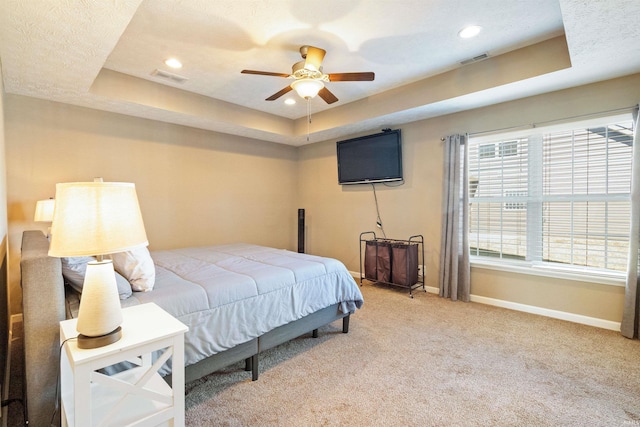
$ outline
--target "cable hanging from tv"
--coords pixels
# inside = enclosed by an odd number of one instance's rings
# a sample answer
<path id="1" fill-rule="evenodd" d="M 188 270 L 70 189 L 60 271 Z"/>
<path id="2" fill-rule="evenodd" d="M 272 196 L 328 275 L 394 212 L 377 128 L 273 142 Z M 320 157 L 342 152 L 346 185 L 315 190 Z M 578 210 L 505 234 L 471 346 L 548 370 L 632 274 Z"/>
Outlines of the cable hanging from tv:
<path id="1" fill-rule="evenodd" d="M 372 185 L 375 203 L 376 211 L 376 226 L 380 229 L 382 233 L 384 238 L 386 238 L 386 236 L 380 215 L 379 208 L 376 191 L 375 187 L 375 183 L 370 184 Z"/>

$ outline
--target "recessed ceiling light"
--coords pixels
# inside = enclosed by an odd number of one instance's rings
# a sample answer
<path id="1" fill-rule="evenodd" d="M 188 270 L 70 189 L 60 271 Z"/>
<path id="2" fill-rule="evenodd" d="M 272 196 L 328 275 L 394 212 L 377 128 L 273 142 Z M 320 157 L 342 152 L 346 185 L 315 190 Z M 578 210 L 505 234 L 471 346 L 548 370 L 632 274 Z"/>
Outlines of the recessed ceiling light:
<path id="1" fill-rule="evenodd" d="M 166 65 L 172 68 L 173 68 L 177 69 L 182 68 L 182 64 L 178 59 L 174 58 L 170 58 L 165 61 L 165 63 Z"/>
<path id="2" fill-rule="evenodd" d="M 462 38 L 470 38 L 474 37 L 478 35 L 482 29 L 482 27 L 475 25 L 471 25 L 473 26 L 468 26 L 459 31 L 458 36 Z"/>
<path id="3" fill-rule="evenodd" d="M 287 105 L 292 105 L 296 104 L 296 101 L 292 98 L 288 98 L 283 102 Z"/>

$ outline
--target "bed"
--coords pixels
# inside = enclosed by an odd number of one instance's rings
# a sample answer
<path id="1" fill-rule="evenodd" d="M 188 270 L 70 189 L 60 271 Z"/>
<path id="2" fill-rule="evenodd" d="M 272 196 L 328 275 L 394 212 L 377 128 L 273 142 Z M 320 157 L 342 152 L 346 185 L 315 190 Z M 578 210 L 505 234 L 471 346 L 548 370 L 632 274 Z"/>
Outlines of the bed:
<path id="1" fill-rule="evenodd" d="M 350 315 L 363 305 L 363 299 L 359 287 L 341 262 L 334 259 L 241 243 L 237 244 L 151 252 L 156 273 L 154 289 L 149 292 L 135 292 L 121 301 L 123 307 L 153 302 L 190 327 L 185 337 L 185 378 L 188 382 L 240 361 L 245 361 L 245 369 L 251 371 L 253 381 L 259 378 L 259 353 L 308 332 L 317 337 L 317 328 L 342 318 L 342 332 L 348 333 Z M 79 296 L 64 284 L 61 259 L 47 257 L 48 241 L 41 231 L 24 231 L 22 242 L 21 269 L 22 276 L 26 390 L 30 425 L 45 425 L 53 413 L 59 360 L 58 347 L 58 322 L 75 314 Z M 169 362 L 161 370 L 167 381 L 172 381 Z"/>

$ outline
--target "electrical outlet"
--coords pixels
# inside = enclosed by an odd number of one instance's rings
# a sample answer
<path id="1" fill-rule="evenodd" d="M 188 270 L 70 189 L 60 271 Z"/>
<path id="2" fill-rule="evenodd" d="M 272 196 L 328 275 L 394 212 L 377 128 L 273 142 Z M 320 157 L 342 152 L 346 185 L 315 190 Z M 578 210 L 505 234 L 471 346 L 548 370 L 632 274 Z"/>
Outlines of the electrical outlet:
<path id="1" fill-rule="evenodd" d="M 418 276 L 420 277 L 424 277 L 424 266 L 422 265 L 418 265 Z"/>

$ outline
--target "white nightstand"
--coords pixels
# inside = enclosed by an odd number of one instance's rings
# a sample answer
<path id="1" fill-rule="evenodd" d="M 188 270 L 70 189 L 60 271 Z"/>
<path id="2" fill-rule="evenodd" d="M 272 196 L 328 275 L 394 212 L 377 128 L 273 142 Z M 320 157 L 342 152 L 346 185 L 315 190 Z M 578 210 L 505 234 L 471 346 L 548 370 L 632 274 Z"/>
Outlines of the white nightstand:
<path id="1" fill-rule="evenodd" d="M 155 304 L 149 303 L 123 309 L 122 338 L 117 342 L 97 349 L 78 349 L 75 339 L 65 342 L 61 357 L 61 413 L 63 426 L 77 426 L 81 427 L 98 425 L 113 426 L 155 426 L 159 425 L 184 426 L 184 334 L 189 328 Z M 131 361 L 138 366 L 111 376 L 107 376 L 95 371 L 123 361 Z M 60 341 L 77 336 L 75 319 L 60 322 Z M 172 386 L 168 385 L 156 371 L 172 356 Z M 162 355 L 152 364 L 152 353 L 162 349 Z"/>

